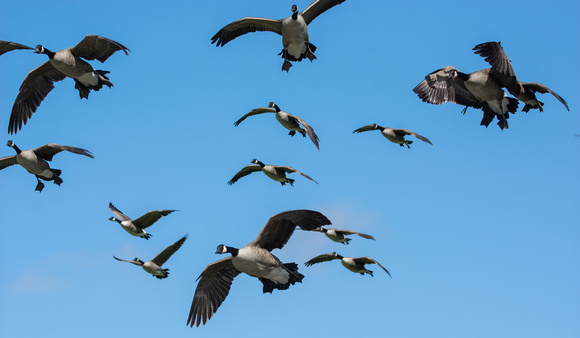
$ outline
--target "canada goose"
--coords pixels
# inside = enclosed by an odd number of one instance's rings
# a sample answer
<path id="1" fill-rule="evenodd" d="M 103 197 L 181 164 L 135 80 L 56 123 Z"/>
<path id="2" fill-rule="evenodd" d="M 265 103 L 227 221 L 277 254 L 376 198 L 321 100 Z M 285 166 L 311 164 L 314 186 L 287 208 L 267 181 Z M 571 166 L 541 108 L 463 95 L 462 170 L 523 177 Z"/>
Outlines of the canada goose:
<path id="1" fill-rule="evenodd" d="M 262 31 L 270 31 L 282 35 L 283 50 L 280 54 L 284 60 L 282 71 L 288 71 L 292 65 L 289 61 L 300 61 L 304 58 L 308 58 L 311 61 L 317 57 L 314 54 L 316 47 L 309 42 L 308 31 L 307 27 L 315 18 L 329 9 L 344 2 L 346 0 L 315 0 L 303 11 L 299 14 L 297 5 L 292 6 L 292 15 L 286 18 L 277 20 L 265 18 L 250 17 L 246 17 L 228 24 L 218 31 L 210 40 L 218 46 L 223 46 L 230 41 L 240 36 L 251 32 Z"/>
<path id="2" fill-rule="evenodd" d="M 7 52 L 18 49 L 28 49 L 32 50 L 33 48 L 28 46 L 13 42 L 0 40 L 0 55 L 1 55 Z"/>
<path id="3" fill-rule="evenodd" d="M 56 185 L 60 185 L 63 181 L 60 177 L 62 170 L 51 168 L 47 161 L 52 161 L 54 155 L 62 151 L 67 151 L 75 154 L 84 155 L 91 158 L 94 158 L 90 151 L 80 148 L 50 143 L 37 148 L 21 151 L 12 140 L 8 140 L 7 145 L 16 151 L 16 155 L 0 158 L 0 170 L 12 165 L 18 164 L 25 168 L 29 173 L 34 174 L 38 182 L 35 191 L 41 192 L 45 185 L 39 180 L 53 181 Z"/>
<path id="4" fill-rule="evenodd" d="M 507 89 L 509 93 L 513 95 L 525 104 L 523 111 L 527 112 L 531 109 L 538 109 L 542 112 L 543 103 L 537 100 L 535 93 L 550 93 L 564 105 L 569 112 L 569 108 L 565 100 L 542 83 L 525 83 L 519 81 L 512 67 L 511 63 L 500 42 L 488 42 L 476 45 L 473 50 L 481 56 L 492 66 L 490 74 L 492 76 Z"/>
<path id="5" fill-rule="evenodd" d="M 424 102 L 438 105 L 447 102 L 451 102 L 466 106 L 464 113 L 468 106 L 483 110 L 484 115 L 480 125 L 488 126 L 496 115 L 498 119 L 498 125 L 502 130 L 509 127 L 507 121 L 509 114 L 517 112 L 518 100 L 507 96 L 505 92 L 501 89 L 502 85 L 495 80 L 490 74 L 490 69 L 484 69 L 469 74 L 458 71 L 454 66 L 447 66 L 433 72 L 426 76 L 424 80 L 417 85 L 413 90 Z"/>
<path id="6" fill-rule="evenodd" d="M 257 159 L 254 159 L 250 162 L 254 165 L 249 165 L 243 168 L 237 173 L 234 176 L 231 180 L 227 182 L 229 186 L 233 184 L 242 177 L 246 176 L 254 172 L 261 171 L 267 176 L 273 180 L 281 183 L 282 187 L 287 183 L 293 186 L 294 179 L 287 178 L 286 173 L 291 173 L 296 172 L 310 180 L 318 184 L 317 182 L 307 175 L 289 166 L 266 165 Z"/>
<path id="7" fill-rule="evenodd" d="M 370 124 L 357 129 L 352 132 L 355 133 L 359 133 L 374 130 L 380 130 L 382 135 L 390 141 L 399 144 L 402 148 L 405 144 L 410 149 L 410 144 L 414 141 L 406 140 L 405 137 L 407 135 L 412 135 L 419 139 L 432 145 L 432 143 L 426 138 L 418 134 L 406 129 L 397 129 L 385 127 L 375 124 Z"/>
<path id="8" fill-rule="evenodd" d="M 350 230 L 343 230 L 328 228 L 318 227 L 320 228 L 313 229 L 312 231 L 322 232 L 330 239 L 335 242 L 341 243 L 345 245 L 348 245 L 351 239 L 345 236 L 347 235 L 351 235 L 355 234 L 363 238 L 375 240 L 373 236 L 357 232 Z"/>
<path id="9" fill-rule="evenodd" d="M 223 254 L 230 253 L 230 256 L 212 263 L 207 266 L 197 279 L 199 282 L 195 291 L 187 323 L 191 327 L 206 323 L 218 309 L 227 296 L 234 278 L 242 272 L 252 277 L 258 278 L 263 284 L 263 293 L 271 293 L 273 289 L 284 290 L 297 282 L 301 282 L 304 276 L 298 272 L 298 265 L 294 263 L 283 263 L 275 256 L 270 253 L 274 248 L 282 249 L 290 238 L 297 226 L 304 230 L 311 230 L 321 226 L 331 224 L 327 217 L 319 212 L 310 210 L 290 210 L 272 216 L 255 239 L 243 248 L 238 249 L 223 245 L 218 245 L 216 254 Z"/>
<path id="10" fill-rule="evenodd" d="M 111 217 L 109 219 L 110 221 L 114 221 L 119 223 L 125 231 L 134 236 L 144 238 L 148 240 L 152 235 L 147 233 L 143 230 L 147 228 L 159 220 L 162 216 L 166 216 L 173 212 L 178 210 L 158 210 L 150 211 L 138 218 L 133 220 L 124 214 L 119 210 L 110 202 L 109 205 L 111 212 L 115 214 L 119 218 Z"/>
<path id="11" fill-rule="evenodd" d="M 385 268 L 377 261 L 369 257 L 360 257 L 356 258 L 352 257 L 344 257 L 340 255 L 335 252 L 332 253 L 322 254 L 311 259 L 304 264 L 308 267 L 313 265 L 313 264 L 339 259 L 341 260 L 342 265 L 352 272 L 359 273 L 363 275 L 366 273 L 373 276 L 373 271 L 366 269 L 365 264 L 376 264 L 379 266 L 392 278 L 392 277 L 386 268 Z"/>
<path id="12" fill-rule="evenodd" d="M 91 60 L 96 59 L 104 63 L 115 51 L 122 50 L 127 56 L 129 49 L 117 42 L 104 37 L 93 35 L 88 35 L 74 47 L 53 52 L 40 45 L 36 46 L 34 53 L 47 55 L 50 60 L 28 73 L 20 88 L 11 113 L 8 130 L 10 134 L 15 133 L 22 128 L 48 94 L 54 87 L 54 83 L 69 77 L 75 81 L 75 87 L 79 92 L 80 98 L 88 98 L 90 90 L 99 91 L 105 84 L 109 87 L 113 86 L 106 75 L 109 71 L 96 70 L 88 63 L 82 59 Z"/>
<path id="13" fill-rule="evenodd" d="M 137 257 L 132 261 L 120 259 L 114 256 L 113 256 L 116 260 L 130 263 L 135 265 L 140 266 L 147 272 L 151 274 L 155 277 L 159 279 L 167 278 L 169 273 L 169 269 L 164 269 L 161 267 L 182 245 L 185 241 L 188 236 L 187 234 L 177 241 L 166 248 L 154 258 L 151 260 L 144 262 Z"/>
<path id="14" fill-rule="evenodd" d="M 312 127 L 299 117 L 281 110 L 274 102 L 270 102 L 268 107 L 261 107 L 254 109 L 240 118 L 233 124 L 237 126 L 249 116 L 266 113 L 275 113 L 275 117 L 282 126 L 289 130 L 290 130 L 289 135 L 294 136 L 296 132 L 300 133 L 304 138 L 307 133 L 309 137 L 319 150 L 319 139 Z"/>

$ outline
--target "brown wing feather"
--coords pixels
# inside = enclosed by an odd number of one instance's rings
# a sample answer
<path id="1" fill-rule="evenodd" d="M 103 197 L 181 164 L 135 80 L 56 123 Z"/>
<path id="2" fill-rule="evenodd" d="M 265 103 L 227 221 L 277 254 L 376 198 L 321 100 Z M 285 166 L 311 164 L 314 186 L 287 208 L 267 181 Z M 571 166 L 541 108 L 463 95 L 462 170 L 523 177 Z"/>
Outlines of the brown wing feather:
<path id="1" fill-rule="evenodd" d="M 276 20 L 264 18 L 246 17 L 233 22 L 225 26 L 221 29 L 211 38 L 212 42 L 210 43 L 216 43 L 216 46 L 223 46 L 230 41 L 242 35 L 253 32 L 260 31 L 269 31 L 282 35 L 282 25 L 281 20 Z"/>
<path id="2" fill-rule="evenodd" d="M 91 158 L 95 158 L 94 157 L 91 152 L 87 150 L 82 148 L 74 147 L 52 143 L 50 143 L 34 149 L 34 153 L 42 158 L 47 161 L 51 161 L 54 156 L 62 151 L 67 151 L 72 153 L 86 156 Z"/>
<path id="3" fill-rule="evenodd" d="M 19 130 L 26 124 L 28 119 L 32 117 L 33 114 L 44 99 L 54 87 L 54 83 L 62 80 L 66 78 L 64 74 L 54 68 L 49 61 L 45 63 L 28 73 L 20 88 L 13 107 L 9 121 L 9 127 L 8 131 L 11 135 Z"/>
<path id="4" fill-rule="evenodd" d="M 186 325 L 193 327 L 194 326 L 205 325 L 207 321 L 211 319 L 214 314 L 226 298 L 228 294 L 234 278 L 241 273 L 235 268 L 231 262 L 231 256 L 211 263 L 207 266 L 198 278 L 199 282 L 196 288 L 192 302 Z"/>
<path id="5" fill-rule="evenodd" d="M 33 49 L 31 47 L 17 43 L 9 41 L 6 41 L 0 40 L 0 55 L 1 55 L 7 52 L 18 49 Z"/>
<path id="6" fill-rule="evenodd" d="M 130 50 L 123 45 L 113 40 L 101 36 L 93 35 L 88 35 L 76 45 L 70 49 L 73 54 L 88 60 L 93 60 L 95 59 L 101 62 L 104 62 L 117 51 L 122 50 L 127 55 Z"/>
<path id="7" fill-rule="evenodd" d="M 277 248 L 280 249 L 287 243 L 297 226 L 304 230 L 312 230 L 322 226 L 331 224 L 330 220 L 320 212 L 309 210 L 292 210 L 279 213 L 271 217 L 268 221 L 255 240 L 254 240 L 247 245 L 255 245 L 270 251 Z"/>
<path id="8" fill-rule="evenodd" d="M 160 219 L 161 217 L 166 216 L 173 212 L 178 210 L 153 210 L 155 211 L 150 211 L 138 218 L 134 220 L 133 219 L 133 224 L 137 226 L 142 229 L 144 229 L 150 226 Z"/>
<path id="9" fill-rule="evenodd" d="M 166 248 L 154 258 L 153 257 L 152 262 L 156 263 L 157 265 L 162 266 L 176 251 L 180 249 L 180 248 L 188 237 L 188 235 L 185 235 L 180 239 Z"/>
<path id="10" fill-rule="evenodd" d="M 315 18 L 329 9 L 344 2 L 346 0 L 316 0 L 311 3 L 305 10 L 300 13 L 304 19 L 307 25 L 311 23 Z"/>

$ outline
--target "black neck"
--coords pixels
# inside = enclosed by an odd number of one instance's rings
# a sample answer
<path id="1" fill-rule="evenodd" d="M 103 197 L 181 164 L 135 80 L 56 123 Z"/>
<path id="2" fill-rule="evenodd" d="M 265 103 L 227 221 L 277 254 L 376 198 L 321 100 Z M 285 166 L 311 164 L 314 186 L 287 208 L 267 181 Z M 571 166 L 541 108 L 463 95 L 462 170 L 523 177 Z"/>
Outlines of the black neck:
<path id="1" fill-rule="evenodd" d="M 297 20 L 298 16 L 298 13 L 296 12 L 294 13 L 293 13 L 291 17 L 292 17 L 293 20 Z"/>
<path id="2" fill-rule="evenodd" d="M 273 104 L 273 106 L 277 113 L 278 111 L 279 113 L 280 109 L 276 104 Z"/>
<path id="3" fill-rule="evenodd" d="M 237 249 L 232 247 L 226 246 L 226 251 L 232 255 L 234 257 L 238 255 L 239 249 Z"/>
<path id="4" fill-rule="evenodd" d="M 257 164 L 262 168 L 266 165 L 260 161 L 257 161 Z"/>
<path id="5" fill-rule="evenodd" d="M 457 76 L 458 77 L 465 81 L 467 81 L 469 79 L 470 75 L 459 71 L 456 72 Z"/>
<path id="6" fill-rule="evenodd" d="M 20 154 L 21 152 L 21 150 L 14 144 L 13 143 L 13 147 L 17 154 Z"/>

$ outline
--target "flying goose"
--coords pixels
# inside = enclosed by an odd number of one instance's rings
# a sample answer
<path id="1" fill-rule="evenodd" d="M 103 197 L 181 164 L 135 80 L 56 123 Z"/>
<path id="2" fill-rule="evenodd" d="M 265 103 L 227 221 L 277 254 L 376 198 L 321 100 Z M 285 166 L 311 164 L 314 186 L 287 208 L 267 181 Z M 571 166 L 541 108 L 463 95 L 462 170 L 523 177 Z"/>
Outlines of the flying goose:
<path id="1" fill-rule="evenodd" d="M 138 218 L 133 220 L 124 214 L 119 210 L 110 202 L 109 207 L 112 213 L 119 218 L 111 217 L 109 219 L 110 221 L 114 221 L 119 223 L 123 229 L 133 236 L 140 237 L 144 238 L 148 240 L 152 235 L 147 233 L 143 230 L 147 228 L 159 220 L 162 216 L 166 216 L 173 212 L 178 210 L 158 210 L 150 211 Z"/>
<path id="2" fill-rule="evenodd" d="M 275 113 L 275 117 L 282 126 L 289 130 L 290 130 L 289 135 L 294 136 L 296 132 L 300 133 L 304 138 L 307 133 L 309 137 L 319 150 L 319 139 L 312 127 L 299 117 L 281 110 L 274 102 L 270 102 L 268 107 L 261 107 L 254 109 L 240 118 L 233 125 L 237 126 L 249 116 L 266 113 Z"/>
<path id="3" fill-rule="evenodd" d="M 7 52 L 18 49 L 28 49 L 32 50 L 33 48 L 28 46 L 13 42 L 0 40 L 0 55 L 1 55 Z"/>
<path id="4" fill-rule="evenodd" d="M 307 27 L 315 18 L 329 9 L 344 2 L 346 0 L 314 0 L 303 12 L 299 13 L 296 5 L 292 6 L 292 15 L 286 18 L 277 20 L 265 18 L 250 17 L 246 17 L 228 24 L 218 31 L 210 40 L 218 46 L 223 46 L 230 41 L 240 36 L 251 32 L 262 31 L 270 31 L 282 35 L 283 50 L 280 54 L 284 60 L 282 67 L 282 71 L 288 71 L 292 65 L 289 61 L 300 61 L 304 58 L 308 58 L 311 61 L 317 57 L 314 54 L 316 47 L 309 42 L 308 31 Z"/>
<path id="5" fill-rule="evenodd" d="M 117 42 L 104 37 L 93 35 L 88 35 L 74 47 L 52 52 L 41 45 L 37 45 L 34 53 L 47 55 L 50 60 L 28 73 L 20 88 L 11 113 L 8 130 L 10 134 L 15 133 L 22 128 L 48 94 L 54 87 L 54 83 L 69 77 L 75 81 L 75 87 L 79 92 L 80 98 L 88 98 L 90 90 L 99 91 L 104 84 L 109 87 L 113 86 L 106 75 L 109 71 L 96 70 L 83 59 L 90 60 L 96 59 L 101 62 L 105 62 L 115 52 L 121 50 L 128 56 L 129 49 Z"/>
<path id="6" fill-rule="evenodd" d="M 133 264 L 141 267 L 147 272 L 151 274 L 155 277 L 159 279 L 163 279 L 168 277 L 169 271 L 166 267 L 164 270 L 161 266 L 179 249 L 185 241 L 188 236 L 187 234 L 177 241 L 166 248 L 154 258 L 145 262 L 136 257 L 133 261 L 125 260 L 113 256 L 116 260 Z"/>
<path id="7" fill-rule="evenodd" d="M 373 236 L 366 234 L 361 233 L 350 230 L 343 230 L 328 228 L 318 227 L 320 228 L 313 229 L 312 231 L 322 232 L 330 239 L 335 242 L 341 243 L 345 245 L 348 245 L 351 239 L 345 236 L 348 235 L 353 235 L 355 234 L 363 238 L 375 240 Z"/>
<path id="8" fill-rule="evenodd" d="M 313 264 L 339 259 L 341 260 L 342 265 L 352 272 L 359 273 L 363 275 L 366 273 L 373 276 L 373 271 L 366 269 L 365 264 L 376 264 L 379 266 L 392 278 L 392 277 L 386 268 L 385 268 L 377 261 L 369 257 L 360 257 L 356 258 L 352 257 L 344 257 L 340 255 L 335 252 L 331 253 L 328 253 L 317 256 L 309 260 L 304 264 L 308 267 L 312 266 Z"/>
<path id="9" fill-rule="evenodd" d="M 271 293 L 273 289 L 284 290 L 297 282 L 301 282 L 304 276 L 298 272 L 298 265 L 294 263 L 283 263 L 275 256 L 270 253 L 273 249 L 282 249 L 290 238 L 297 226 L 304 230 L 312 230 L 318 227 L 331 224 L 327 217 L 319 212 L 310 210 L 290 210 L 272 216 L 255 239 L 244 247 L 239 249 L 223 245 L 218 245 L 216 254 L 223 254 L 230 253 L 230 256 L 212 263 L 207 266 L 197 279 L 199 282 L 195 291 L 187 323 L 191 327 L 206 323 L 218 309 L 227 296 L 234 278 L 241 273 L 258 278 L 263 285 L 263 293 Z"/>
<path id="10" fill-rule="evenodd" d="M 507 121 L 509 114 L 517 112 L 518 100 L 507 96 L 502 89 L 502 84 L 495 80 L 490 74 L 490 69 L 485 69 L 470 73 L 464 73 L 451 66 L 438 69 L 426 76 L 424 80 L 417 85 L 413 90 L 424 102 L 438 105 L 447 102 L 451 102 L 462 105 L 466 107 L 463 112 L 469 107 L 483 110 L 484 115 L 480 125 L 488 126 L 497 115 L 498 121 L 498 125 L 502 130 L 509 127 Z"/>
<path id="11" fill-rule="evenodd" d="M 357 129 L 352 132 L 355 133 L 359 133 L 374 130 L 380 130 L 382 135 L 390 141 L 399 144 L 402 148 L 405 144 L 410 149 L 410 144 L 414 141 L 406 140 L 405 137 L 407 135 L 412 135 L 419 139 L 432 145 L 432 143 L 425 137 L 406 129 L 397 129 L 385 127 L 375 124 L 370 124 Z"/>
<path id="12" fill-rule="evenodd" d="M 38 182 L 35 191 L 41 192 L 45 185 L 39 180 L 52 181 L 59 186 L 63 181 L 60 177 L 62 170 L 51 168 L 47 161 L 52 161 L 54 155 L 62 151 L 67 151 L 72 153 L 94 158 L 90 151 L 80 148 L 50 143 L 37 148 L 21 151 L 12 140 L 8 140 L 7 145 L 16 151 L 16 155 L 0 158 L 0 170 L 15 164 L 19 164 L 29 172 L 35 176 Z"/>
<path id="13" fill-rule="evenodd" d="M 565 100 L 542 83 L 525 83 L 518 80 L 510 61 L 500 42 L 487 42 L 478 45 L 473 48 L 474 52 L 485 58 L 485 61 L 489 63 L 492 67 L 490 71 L 490 75 L 505 87 L 509 93 L 513 95 L 525 104 L 523 111 L 527 112 L 531 109 L 538 109 L 542 112 L 543 103 L 537 100 L 535 93 L 550 93 L 565 106 L 569 112 L 569 108 Z"/>
<path id="14" fill-rule="evenodd" d="M 246 176 L 254 172 L 261 171 L 267 176 L 273 180 L 281 183 L 282 187 L 287 183 L 293 186 L 295 180 L 287 177 L 285 173 L 291 173 L 296 172 L 308 179 L 318 184 L 317 182 L 307 175 L 289 166 L 266 165 L 257 159 L 254 159 L 250 162 L 254 165 L 249 165 L 243 168 L 237 173 L 234 176 L 231 180 L 227 182 L 229 186 L 236 182 L 242 177 Z"/>

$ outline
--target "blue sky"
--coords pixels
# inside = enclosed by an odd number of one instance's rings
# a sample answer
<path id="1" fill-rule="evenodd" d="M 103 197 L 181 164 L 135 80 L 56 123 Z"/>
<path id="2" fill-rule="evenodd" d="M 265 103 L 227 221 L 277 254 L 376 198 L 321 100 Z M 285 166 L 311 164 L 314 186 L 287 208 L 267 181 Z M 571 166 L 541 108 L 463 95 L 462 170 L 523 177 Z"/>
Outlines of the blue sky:
<path id="1" fill-rule="evenodd" d="M 14 154 L 5 144 L 10 138 L 24 150 L 52 142 L 91 149 L 96 159 L 61 152 L 51 165 L 63 170 L 61 187 L 48 182 L 42 193 L 34 192 L 35 178 L 16 165 L 0 171 L 2 230 L 0 245 L 0 332 L 7 337 L 84 337 L 161 336 L 178 337 L 255 336 L 258 327 L 278 337 L 305 336 L 482 337 L 571 337 L 579 334 L 578 211 L 580 128 L 577 106 L 579 4 L 571 1 L 405 2 L 349 0 L 318 17 L 309 25 L 310 41 L 318 47 L 316 61 L 295 63 L 289 73 L 281 72 L 281 38 L 272 33 L 247 34 L 217 49 L 209 40 L 223 25 L 246 16 L 278 18 L 289 16 L 292 3 L 303 9 L 311 0 L 277 1 L 151 2 L 145 1 L 47 2 L 1 1 L 0 39 L 57 50 L 76 45 L 86 34 L 101 34 L 131 48 L 130 56 L 118 52 L 103 64 L 92 62 L 94 68 L 107 70 L 114 87 L 91 93 L 89 100 L 80 100 L 70 78 L 58 83 L 25 127 L 15 135 L 6 134 L 10 110 L 25 75 L 47 59 L 30 51 L 16 51 L 0 56 L 1 90 L 0 157 Z M 297 262 L 306 278 L 288 290 L 263 295 L 260 281 L 245 275 L 237 277 L 225 302 L 205 327 L 191 328 L 185 326 L 198 275 L 211 262 L 223 257 L 214 254 L 217 244 L 240 247 L 253 240 L 270 216 L 287 209 L 320 210 L 336 227 L 371 234 L 377 241 L 354 238 L 348 247 L 332 242 L 321 234 L 297 231 L 285 248 L 272 252 L 285 262 Z M 461 116 L 462 107 L 449 103 L 438 106 L 423 103 L 411 90 L 430 72 L 450 64 L 467 73 L 489 67 L 472 49 L 478 42 L 501 41 L 521 81 L 544 83 L 568 101 L 570 113 L 552 95 L 540 95 L 546 110 L 511 115 L 509 130 L 501 131 L 493 121 L 487 129 L 479 125 L 483 113 L 472 109 Z M 271 115 L 253 116 L 234 128 L 233 123 L 244 114 L 271 101 L 308 122 L 320 137 L 320 151 L 306 138 L 289 136 Z M 229 186 L 225 183 L 254 157 L 266 163 L 292 166 L 317 180 L 318 185 L 296 174 L 294 187 L 282 185 L 254 173 Z M 148 229 L 154 236 L 148 241 L 131 236 L 110 220 L 109 201 L 132 218 L 154 209 L 179 209 Z M 391 272 L 392 280 L 375 265 L 375 277 L 352 274 L 335 261 L 306 268 L 303 263 L 315 255 L 334 251 L 346 256 L 372 256 Z M 116 261 L 111 257 L 149 259 L 188 232 L 190 237 L 166 265 L 172 272 L 166 280 L 155 279 L 137 267 Z M 352 130 L 371 123 L 412 130 L 431 139 L 433 146 L 415 139 L 410 150 L 390 143 L 377 132 L 352 134 Z"/>

